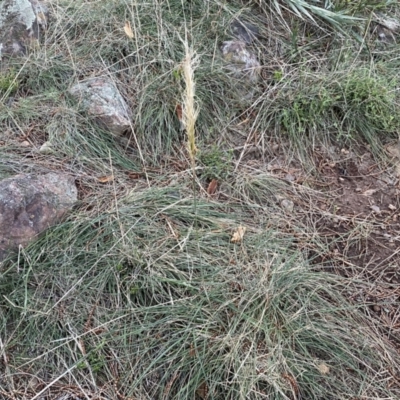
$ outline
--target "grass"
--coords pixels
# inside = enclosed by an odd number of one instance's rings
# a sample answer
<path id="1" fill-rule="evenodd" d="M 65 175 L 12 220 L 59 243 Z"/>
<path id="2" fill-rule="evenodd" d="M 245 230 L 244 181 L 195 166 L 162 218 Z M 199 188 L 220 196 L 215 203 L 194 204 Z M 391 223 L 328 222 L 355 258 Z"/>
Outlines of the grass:
<path id="1" fill-rule="evenodd" d="M 336 71 L 325 73 L 319 77 L 306 71 L 301 88 L 293 87 L 289 82 L 281 95 L 282 103 L 274 105 L 271 113 L 275 114 L 276 129 L 281 129 L 296 141 L 301 134 L 302 141 L 306 135 L 314 137 L 322 133 L 330 138 L 343 139 L 350 141 L 361 137 L 370 144 L 376 143 L 382 135 L 388 136 L 396 134 L 400 120 L 397 106 L 395 80 L 391 80 L 381 75 L 378 65 L 375 71 L 372 67 L 367 69 L 357 65 L 353 65 L 346 71 Z M 301 142 L 297 145 L 302 146 Z"/>
<path id="2" fill-rule="evenodd" d="M 8 363 L 14 371 L 3 382 L 4 387 L 29 396 L 26 371 L 34 371 L 38 381 L 55 382 L 49 387 L 38 385 L 30 390 L 40 392 L 47 388 L 54 394 L 67 381 L 72 388 L 84 387 L 90 393 L 112 398 L 119 394 L 128 398 L 190 398 L 206 387 L 211 398 L 288 398 L 301 395 L 306 398 L 336 399 L 351 395 L 377 398 L 390 395 L 385 382 L 389 377 L 386 365 L 388 355 L 376 351 L 376 346 L 384 346 L 377 334 L 368 328 L 367 319 L 339 293 L 347 282 L 322 272 L 314 272 L 302 254 L 292 249 L 294 240 L 251 222 L 251 214 L 260 213 L 260 207 L 199 202 L 195 210 L 191 199 L 179 195 L 183 187 L 170 187 L 166 189 L 148 189 L 139 194 L 133 193 L 119 204 L 119 208 L 96 218 L 75 218 L 51 230 L 19 257 L 19 262 L 9 262 L 2 275 L 2 314 L 7 327 L 2 338 L 7 350 Z M 249 232 L 241 244 L 233 244 L 229 239 L 238 224 L 247 224 Z M 193 229 L 194 218 L 199 228 Z"/>
<path id="3" fill-rule="evenodd" d="M 273 153 L 271 142 L 285 148 L 282 154 L 307 162 L 314 177 L 312 150 L 322 144 L 358 145 L 369 144 L 375 155 L 382 155 L 382 145 L 397 137 L 400 126 L 398 110 L 398 44 L 378 46 L 368 27 L 377 12 L 399 17 L 398 5 L 381 1 L 333 2 L 328 10 L 306 1 L 256 2 L 157 1 L 137 3 L 128 1 L 96 2 L 58 0 L 51 3 L 52 19 L 41 45 L 32 49 L 28 58 L 8 60 L 9 69 L 0 76 L 1 178 L 24 172 L 62 171 L 75 177 L 79 188 L 79 202 L 66 220 L 41 235 L 35 242 L 0 264 L 0 395 L 6 399 L 60 398 L 65 395 L 106 399 L 287 399 L 400 398 L 395 370 L 400 355 L 368 311 L 369 302 L 355 303 L 347 293 L 355 288 L 369 288 L 369 283 L 328 273 L 338 263 L 328 258 L 334 239 L 318 236 L 314 220 L 321 217 L 319 204 L 327 195 L 304 185 L 292 185 L 272 177 L 266 165 L 246 158 L 248 147 L 262 148 L 264 159 Z M 132 133 L 118 139 L 97 126 L 66 91 L 77 81 L 90 76 L 110 76 L 132 109 Z M 256 85 L 231 76 L 220 55 L 221 42 L 231 38 L 230 24 L 238 18 L 259 28 L 260 35 L 250 47 L 261 63 L 261 75 Z M 218 180 L 218 194 L 206 193 L 209 180 Z M 291 199 L 295 211 L 289 212 L 281 206 L 281 200 Z M 46 142 L 51 142 L 52 154 L 43 154 L 38 150 Z M 242 240 L 231 240 L 241 227 L 246 228 Z M 123 31 L 128 21 L 133 35 Z M 363 236 L 355 229 L 353 237 Z M 103 176 L 114 176 L 104 183 Z"/>

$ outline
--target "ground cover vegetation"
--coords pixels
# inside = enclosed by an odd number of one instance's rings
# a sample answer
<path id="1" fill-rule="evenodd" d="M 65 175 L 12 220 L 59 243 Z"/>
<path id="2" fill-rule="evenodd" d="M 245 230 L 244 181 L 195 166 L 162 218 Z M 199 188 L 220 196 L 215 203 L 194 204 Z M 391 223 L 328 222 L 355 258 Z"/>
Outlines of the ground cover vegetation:
<path id="1" fill-rule="evenodd" d="M 0 177 L 60 170 L 75 177 L 79 189 L 80 203 L 64 222 L 44 233 L 34 243 L 0 264 L 0 397 L 7 399 L 393 399 L 400 398 L 397 323 L 384 324 L 369 310 L 376 305 L 367 295 L 380 285 L 396 295 L 390 306 L 398 307 L 398 292 L 379 275 L 365 275 L 367 267 L 336 251 L 336 244 L 358 249 L 379 223 L 354 218 L 352 229 L 330 237 L 318 228 L 323 218 L 338 218 L 328 205 L 332 197 L 329 187 L 315 185 L 322 171 L 314 153 L 325 146 L 338 146 L 354 152 L 366 147 L 382 168 L 391 166 L 383 148 L 400 130 L 398 95 L 400 57 L 397 41 L 379 42 L 376 32 L 379 18 L 400 18 L 397 2 L 371 0 L 318 2 L 296 0 L 252 1 L 154 0 L 149 2 L 58 0 L 50 1 L 51 17 L 41 44 L 25 59 L 11 59 L 9 71 L 0 77 Z M 132 109 L 132 131 L 118 139 L 96 125 L 66 91 L 80 79 L 104 75 L 112 78 Z M 237 19 L 257 27 L 259 34 L 250 46 L 262 65 L 257 84 L 231 75 L 220 55 L 220 44 L 232 37 L 231 26 Z M 300 183 L 275 175 L 270 160 L 283 159 L 287 170 L 294 159 L 307 177 Z M 51 142 L 51 153 L 38 151 L 44 142 Z M 128 22 L 133 36 L 123 30 Z"/>

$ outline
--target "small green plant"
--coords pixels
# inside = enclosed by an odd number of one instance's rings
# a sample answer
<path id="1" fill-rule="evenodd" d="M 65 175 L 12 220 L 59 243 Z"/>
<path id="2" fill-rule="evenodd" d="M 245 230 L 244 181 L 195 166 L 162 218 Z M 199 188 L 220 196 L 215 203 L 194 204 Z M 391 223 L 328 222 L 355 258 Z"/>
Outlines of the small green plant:
<path id="1" fill-rule="evenodd" d="M 273 77 L 274 81 L 279 82 L 283 79 L 283 72 L 279 70 L 275 70 L 273 73 Z"/>
<path id="2" fill-rule="evenodd" d="M 230 174 L 232 170 L 232 159 L 233 155 L 232 151 L 225 151 L 218 148 L 217 146 L 214 146 L 209 150 L 199 153 L 199 158 L 200 162 L 204 165 L 204 169 L 202 170 L 201 175 L 204 179 L 209 180 L 215 179 L 223 181 L 227 179 Z"/>
<path id="3" fill-rule="evenodd" d="M 106 366 L 107 362 L 103 352 L 104 344 L 105 346 L 105 341 L 103 340 L 94 348 L 89 351 L 86 355 L 86 360 L 80 361 L 77 365 L 77 369 L 82 370 L 90 367 L 91 371 L 95 373 L 100 371 Z"/>
<path id="4" fill-rule="evenodd" d="M 11 70 L 6 72 L 2 74 L 0 74 L 0 96 L 6 96 L 6 97 L 11 94 L 15 93 L 18 88 L 18 83 L 15 72 Z"/>
<path id="5" fill-rule="evenodd" d="M 282 115 L 282 123 L 285 129 L 289 132 L 295 131 L 302 133 L 309 131 L 311 127 L 317 125 L 326 118 L 326 115 L 338 99 L 334 92 L 329 91 L 323 87 L 319 87 L 316 92 L 312 91 L 308 93 L 304 91 L 297 93 L 295 98 L 290 107 L 283 110 Z"/>
<path id="6" fill-rule="evenodd" d="M 400 118 L 399 112 L 396 109 L 395 104 L 396 82 L 387 80 L 383 77 L 372 75 L 365 68 L 350 75 L 344 87 L 343 95 L 350 109 L 355 116 L 358 114 L 364 118 L 369 126 L 378 130 L 393 132 L 399 128 Z"/>
<path id="7" fill-rule="evenodd" d="M 287 133 L 294 138 L 301 134 L 313 135 L 329 131 L 338 137 L 354 138 L 358 135 L 364 137 L 369 141 L 384 133 L 395 133 L 400 127 L 400 114 L 396 107 L 396 82 L 366 69 L 357 69 L 344 74 L 342 72 L 319 78 L 313 78 L 299 90 L 286 93 L 290 104 L 282 107 L 279 120 Z"/>

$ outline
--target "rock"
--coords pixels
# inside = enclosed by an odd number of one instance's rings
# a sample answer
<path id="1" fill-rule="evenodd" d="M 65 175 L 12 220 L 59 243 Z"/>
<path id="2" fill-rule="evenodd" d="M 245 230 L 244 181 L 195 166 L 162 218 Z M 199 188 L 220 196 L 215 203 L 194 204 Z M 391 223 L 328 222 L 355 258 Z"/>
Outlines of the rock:
<path id="1" fill-rule="evenodd" d="M 106 77 L 97 77 L 88 79 L 73 86 L 69 91 L 74 97 L 81 101 L 87 111 L 95 120 L 95 121 L 118 137 L 131 128 L 130 119 L 129 115 L 130 111 L 129 108 L 112 80 Z"/>
<path id="2" fill-rule="evenodd" d="M 378 41 L 387 44 L 394 43 L 396 39 L 395 38 L 395 34 L 389 29 L 384 26 L 377 24 L 373 32 L 376 36 Z"/>
<path id="3" fill-rule="evenodd" d="M 5 56 L 21 56 L 26 54 L 28 48 L 37 44 L 40 37 L 41 30 L 47 28 L 48 9 L 44 3 L 38 0 L 5 0 L 0 3 L 0 60 Z"/>
<path id="4" fill-rule="evenodd" d="M 260 69 L 260 64 L 256 57 L 246 46 L 245 42 L 238 40 L 234 40 L 230 41 L 225 41 L 221 47 L 222 56 L 227 64 L 227 68 L 231 71 L 236 78 L 244 79 L 250 82 L 255 82 L 259 79 Z"/>
<path id="5" fill-rule="evenodd" d="M 251 44 L 259 35 L 259 31 L 257 27 L 249 23 L 244 22 L 238 19 L 237 19 L 232 22 L 231 27 L 231 31 L 233 35 L 237 39 L 246 43 L 247 44 Z"/>
<path id="6" fill-rule="evenodd" d="M 370 208 L 374 213 L 379 214 L 381 213 L 381 211 L 379 207 L 375 205 L 371 205 Z"/>
<path id="7" fill-rule="evenodd" d="M 394 32 L 395 33 L 400 31 L 400 22 L 396 19 L 392 17 L 382 16 L 377 16 L 375 22 L 379 23 L 379 24 L 392 32 Z"/>
<path id="8" fill-rule="evenodd" d="M 54 173 L 49 173 L 43 176 L 25 175 L 20 175 L 0 181 L 0 261 L 4 259 L 10 251 L 17 250 L 19 245 L 25 246 L 31 242 L 36 236 L 57 223 L 74 204 L 77 200 L 77 190 L 73 178 L 62 174 Z"/>
<path id="9" fill-rule="evenodd" d="M 371 32 L 376 38 L 380 42 L 384 44 L 392 44 L 396 42 L 396 36 L 400 30 L 400 22 L 394 18 L 385 16 L 377 15 L 374 19 L 371 24 Z"/>

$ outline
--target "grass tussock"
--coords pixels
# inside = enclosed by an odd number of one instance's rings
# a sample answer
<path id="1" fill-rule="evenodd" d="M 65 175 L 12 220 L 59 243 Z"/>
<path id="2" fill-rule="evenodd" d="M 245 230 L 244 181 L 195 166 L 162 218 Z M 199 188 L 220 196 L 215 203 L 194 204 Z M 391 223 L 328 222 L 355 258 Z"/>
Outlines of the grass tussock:
<path id="1" fill-rule="evenodd" d="M 66 382 L 77 391 L 79 384 L 88 394 L 114 398 L 118 395 L 133 398 L 204 398 L 204 392 L 214 399 L 307 398 L 336 399 L 348 396 L 387 397 L 388 363 L 395 362 L 397 355 L 377 351 L 386 344 L 369 328 L 365 316 L 340 295 L 340 289 L 347 283 L 332 275 L 313 271 L 304 257 L 291 246 L 292 239 L 250 222 L 253 211 L 234 203 L 224 206 L 207 202 L 198 202 L 196 210 L 191 199 L 179 196 L 182 187 L 171 187 L 163 190 L 152 189 L 132 194 L 119 204 L 118 213 L 112 210 L 96 218 L 77 218 L 51 230 L 38 242 L 3 269 L 1 282 L 3 331 L 2 338 L 8 367 L 21 373 L 18 377 L 12 373 L 3 378 L 2 387 L 30 396 L 31 391 L 54 393 Z M 232 233 L 239 224 L 247 226 L 247 233 L 240 244 L 231 242 Z M 32 378 L 23 371 L 35 371 L 37 386 L 27 385 Z M 58 381 L 46 386 L 38 383 Z M 196 217 L 197 229 L 192 226 Z"/>

